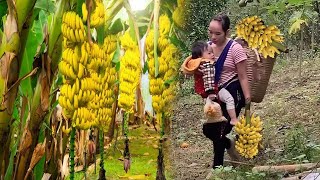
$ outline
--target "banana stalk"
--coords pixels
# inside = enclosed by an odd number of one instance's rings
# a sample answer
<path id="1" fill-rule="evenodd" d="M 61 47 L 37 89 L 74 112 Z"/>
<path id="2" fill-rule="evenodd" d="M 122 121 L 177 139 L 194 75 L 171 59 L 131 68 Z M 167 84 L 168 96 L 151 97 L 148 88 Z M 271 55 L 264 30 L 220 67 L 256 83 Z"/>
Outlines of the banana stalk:
<path id="1" fill-rule="evenodd" d="M 158 45 L 159 29 L 159 20 L 160 4 L 160 0 L 155 0 L 154 5 L 154 52 L 155 68 L 155 77 L 157 77 L 159 73 L 159 63 L 157 51 Z"/>
<path id="2" fill-rule="evenodd" d="M 102 129 L 100 132 L 99 130 L 99 137 L 100 135 L 99 140 L 100 156 L 100 167 L 99 176 L 99 180 L 104 180 L 106 179 L 105 172 L 106 174 L 106 170 L 104 168 L 104 134 Z"/>
<path id="3" fill-rule="evenodd" d="M 163 140 L 165 125 L 164 120 L 165 122 L 165 118 L 164 113 L 162 113 L 156 117 L 160 119 L 158 121 L 160 122 L 161 128 L 160 133 L 159 146 L 159 150 L 157 160 L 157 173 L 156 180 L 166 180 L 165 175 L 165 166 L 164 162 L 163 145 L 164 147 L 163 142 L 165 140 Z"/>
<path id="4" fill-rule="evenodd" d="M 123 117 L 123 133 L 125 137 L 124 144 L 125 144 L 125 148 L 123 153 L 124 161 L 124 169 L 126 173 L 127 173 L 130 168 L 131 163 L 130 156 L 129 145 L 128 132 L 129 134 L 128 126 L 130 114 L 127 112 L 126 111 Z"/>
<path id="5" fill-rule="evenodd" d="M 75 142 L 76 130 L 73 126 L 72 128 L 70 138 L 70 180 L 74 180 L 74 176 L 75 170 L 74 171 L 75 164 L 74 160 L 75 154 Z"/>

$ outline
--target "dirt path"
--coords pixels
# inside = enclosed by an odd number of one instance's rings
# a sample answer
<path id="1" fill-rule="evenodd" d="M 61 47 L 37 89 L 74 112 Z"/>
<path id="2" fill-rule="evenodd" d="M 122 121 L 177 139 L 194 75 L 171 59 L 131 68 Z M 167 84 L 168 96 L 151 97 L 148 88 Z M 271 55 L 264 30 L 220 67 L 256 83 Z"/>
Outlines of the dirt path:
<path id="1" fill-rule="evenodd" d="M 175 178 L 180 180 L 187 179 L 189 180 L 194 179 L 204 179 L 208 173 L 210 168 L 207 166 L 211 163 L 212 155 L 212 145 L 209 139 L 206 138 L 202 133 L 202 123 L 204 120 L 202 112 L 203 104 L 202 99 L 197 96 L 188 96 L 180 98 L 177 104 L 178 108 L 174 111 L 174 115 L 172 125 L 172 130 L 171 135 L 172 141 L 171 162 L 175 171 Z M 184 149 L 180 148 L 180 144 L 183 142 L 187 142 L 189 145 L 189 147 Z"/>
<path id="2" fill-rule="evenodd" d="M 320 60 L 303 63 L 303 77 L 301 81 L 298 75 L 298 63 L 289 63 L 285 65 L 277 65 L 274 70 L 268 89 L 266 97 L 262 103 L 253 105 L 253 109 L 260 115 L 266 126 L 264 133 L 264 138 L 263 142 L 265 146 L 271 149 L 270 153 L 275 149 L 282 148 L 284 131 L 289 129 L 298 123 L 302 123 L 309 132 L 315 137 L 319 137 L 319 126 L 313 125 L 320 122 L 320 115 L 319 111 L 320 107 Z M 188 95 L 179 98 L 173 115 L 172 122 L 171 138 L 172 142 L 170 157 L 176 180 L 180 180 L 205 179 L 210 170 L 209 164 L 211 164 L 213 154 L 211 141 L 202 134 L 202 124 L 204 120 L 202 111 L 203 105 L 202 99 L 196 95 Z M 254 160 L 256 164 L 263 164 L 265 159 L 271 157 L 267 152 Z M 187 142 L 190 146 L 185 149 L 180 148 L 181 142 Z M 316 141 L 320 143 L 318 138 Z"/>

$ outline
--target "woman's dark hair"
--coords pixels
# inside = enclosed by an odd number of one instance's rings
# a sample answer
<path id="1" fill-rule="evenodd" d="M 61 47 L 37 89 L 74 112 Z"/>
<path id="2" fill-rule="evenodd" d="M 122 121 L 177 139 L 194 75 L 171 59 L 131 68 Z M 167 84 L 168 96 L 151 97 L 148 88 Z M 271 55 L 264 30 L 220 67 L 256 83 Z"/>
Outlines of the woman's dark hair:
<path id="1" fill-rule="evenodd" d="M 206 42 L 202 41 L 196 41 L 192 46 L 192 59 L 196 59 L 202 57 L 204 50 L 208 48 L 208 44 Z"/>
<path id="2" fill-rule="evenodd" d="M 229 17 L 225 14 L 223 13 L 219 13 L 219 14 L 211 19 L 211 21 L 216 20 L 214 21 L 219 21 L 221 23 L 223 31 L 226 33 L 227 31 L 230 27 L 230 21 Z"/>

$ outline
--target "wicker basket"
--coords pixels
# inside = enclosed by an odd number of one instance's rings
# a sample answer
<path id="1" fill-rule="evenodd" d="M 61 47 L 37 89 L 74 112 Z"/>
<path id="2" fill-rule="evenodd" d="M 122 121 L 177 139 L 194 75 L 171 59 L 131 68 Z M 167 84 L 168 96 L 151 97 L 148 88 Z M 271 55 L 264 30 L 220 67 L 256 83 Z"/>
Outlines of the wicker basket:
<path id="1" fill-rule="evenodd" d="M 242 45 L 248 57 L 247 62 L 247 73 L 251 90 L 251 101 L 254 102 L 258 103 L 262 102 L 263 99 L 266 93 L 266 91 L 270 78 L 274 66 L 275 60 L 277 58 L 273 58 L 269 57 L 266 59 L 262 57 L 259 57 L 258 53 L 254 50 L 249 48 L 245 42 L 241 40 L 235 40 L 238 42 Z"/>

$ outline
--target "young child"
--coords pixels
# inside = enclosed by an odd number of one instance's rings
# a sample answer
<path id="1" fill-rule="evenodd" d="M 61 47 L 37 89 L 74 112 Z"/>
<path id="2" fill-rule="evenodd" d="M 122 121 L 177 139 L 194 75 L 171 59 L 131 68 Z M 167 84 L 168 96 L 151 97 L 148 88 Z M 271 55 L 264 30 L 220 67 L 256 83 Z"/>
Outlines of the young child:
<path id="1" fill-rule="evenodd" d="M 192 55 L 187 58 L 182 65 L 182 71 L 186 74 L 193 74 L 195 82 L 195 91 L 204 98 L 216 99 L 216 96 L 214 93 L 214 89 L 215 61 L 211 46 L 209 46 L 206 42 L 198 41 L 193 44 L 192 49 Z M 226 103 L 228 113 L 231 119 L 230 124 L 235 125 L 238 121 L 236 116 L 234 100 L 232 96 L 225 88 L 221 88 L 218 93 L 218 97 L 222 102 Z"/>

